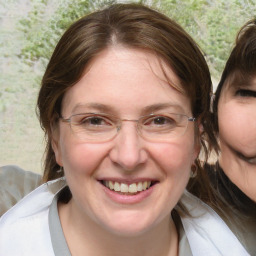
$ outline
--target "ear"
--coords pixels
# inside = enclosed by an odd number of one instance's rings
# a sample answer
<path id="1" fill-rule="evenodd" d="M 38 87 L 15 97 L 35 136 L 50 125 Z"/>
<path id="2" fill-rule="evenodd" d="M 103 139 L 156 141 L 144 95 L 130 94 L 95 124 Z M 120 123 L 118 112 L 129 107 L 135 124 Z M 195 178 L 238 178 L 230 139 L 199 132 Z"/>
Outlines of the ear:
<path id="1" fill-rule="evenodd" d="M 59 166 L 63 166 L 62 159 L 62 157 L 60 145 L 60 136 L 59 127 L 57 124 L 53 126 L 51 126 L 51 146 L 54 152 L 56 161 L 57 162 Z"/>

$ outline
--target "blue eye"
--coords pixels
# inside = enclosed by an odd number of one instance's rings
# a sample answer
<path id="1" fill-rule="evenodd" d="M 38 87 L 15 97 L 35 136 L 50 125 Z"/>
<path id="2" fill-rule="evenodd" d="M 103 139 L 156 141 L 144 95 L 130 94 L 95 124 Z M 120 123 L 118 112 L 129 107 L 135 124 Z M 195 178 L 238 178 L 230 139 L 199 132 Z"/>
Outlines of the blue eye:
<path id="1" fill-rule="evenodd" d="M 245 97 L 256 97 L 256 91 L 243 89 L 238 89 L 240 90 L 237 90 L 235 94 L 236 96 Z"/>

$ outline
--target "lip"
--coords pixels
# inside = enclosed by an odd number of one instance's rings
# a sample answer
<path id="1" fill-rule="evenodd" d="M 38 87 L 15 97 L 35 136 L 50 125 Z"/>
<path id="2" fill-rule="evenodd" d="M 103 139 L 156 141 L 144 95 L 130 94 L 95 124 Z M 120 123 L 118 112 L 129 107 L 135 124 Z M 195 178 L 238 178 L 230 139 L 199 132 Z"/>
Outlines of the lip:
<path id="1" fill-rule="evenodd" d="M 254 164 L 255 166 L 256 162 L 256 156 L 252 157 L 248 157 L 239 152 L 237 152 L 238 157 L 245 161 L 246 162 L 250 164 Z"/>
<path id="2" fill-rule="evenodd" d="M 252 158 L 248 158 L 247 161 L 248 163 L 252 164 L 256 164 L 256 157 Z"/>
<path id="3" fill-rule="evenodd" d="M 120 194 L 120 193 L 110 189 L 103 185 L 102 180 L 98 180 L 98 181 L 107 197 L 112 201 L 119 204 L 134 204 L 139 203 L 143 201 L 149 197 L 153 192 L 155 189 L 158 182 L 155 182 L 154 180 L 154 185 L 150 187 L 146 190 L 139 192 L 135 194 L 129 194 L 131 195 L 124 194 Z M 130 184 L 145 181 L 151 181 L 151 179 L 146 179 L 132 180 L 108 179 L 106 180 L 116 181 L 122 183 Z"/>
<path id="4" fill-rule="evenodd" d="M 105 177 L 97 179 L 99 181 L 111 181 L 120 183 L 124 183 L 129 185 L 133 183 L 143 182 L 146 181 L 150 181 L 155 183 L 159 181 L 158 180 L 150 178 L 129 178 L 123 179 L 125 178 L 108 177 Z"/>

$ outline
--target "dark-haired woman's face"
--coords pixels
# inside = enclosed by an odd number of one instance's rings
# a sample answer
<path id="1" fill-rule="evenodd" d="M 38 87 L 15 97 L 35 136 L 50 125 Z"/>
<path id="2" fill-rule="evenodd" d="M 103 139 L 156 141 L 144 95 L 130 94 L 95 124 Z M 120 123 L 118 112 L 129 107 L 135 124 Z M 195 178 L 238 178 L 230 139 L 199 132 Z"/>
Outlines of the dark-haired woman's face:
<path id="1" fill-rule="evenodd" d="M 94 61 L 81 80 L 70 89 L 66 94 L 63 101 L 62 115 L 66 118 L 74 115 L 73 131 L 69 124 L 60 121 L 59 137 L 55 139 L 55 152 L 58 163 L 64 166 L 65 176 L 73 196 L 69 204 L 77 216 L 83 216 L 83 220 L 99 224 L 110 231 L 122 234 L 133 234 L 143 232 L 163 222 L 168 226 L 171 211 L 177 203 L 183 192 L 188 181 L 191 166 L 198 153 L 198 146 L 195 139 L 193 122 L 187 122 L 187 116 L 191 116 L 190 100 L 167 83 L 156 56 L 147 52 L 119 47 L 103 51 Z M 168 67 L 167 74 L 175 84 L 180 84 L 177 77 Z M 143 134 L 138 133 L 137 119 L 143 120 Z M 123 120 L 120 128 L 116 129 L 117 122 L 114 116 Z M 154 117 L 143 118 L 154 114 Z"/>
<path id="2" fill-rule="evenodd" d="M 222 90 L 218 106 L 218 116 L 219 134 L 221 150 L 221 154 L 220 163 L 225 172 L 229 177 L 243 192 L 256 201 L 256 78 L 250 82 L 252 83 L 239 87 L 235 86 L 225 86 Z"/>

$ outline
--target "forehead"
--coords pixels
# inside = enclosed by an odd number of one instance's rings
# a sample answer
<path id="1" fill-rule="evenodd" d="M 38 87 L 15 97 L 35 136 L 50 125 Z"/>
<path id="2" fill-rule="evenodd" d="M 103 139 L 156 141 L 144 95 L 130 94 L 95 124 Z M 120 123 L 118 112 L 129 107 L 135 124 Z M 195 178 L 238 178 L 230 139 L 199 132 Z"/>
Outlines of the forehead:
<path id="1" fill-rule="evenodd" d="M 229 76 L 223 86 L 223 91 L 227 91 L 234 90 L 238 88 L 247 88 L 249 89 L 254 87 L 255 89 L 256 83 L 256 76 L 252 76 L 248 74 L 244 74 L 240 72 L 235 72 Z"/>
<path id="2" fill-rule="evenodd" d="M 189 100 L 184 94 L 180 92 L 182 87 L 178 78 L 171 68 L 166 65 L 161 59 L 152 53 L 141 50 L 125 48 L 120 46 L 109 48 L 103 51 L 94 58 L 86 69 L 80 81 L 68 90 L 64 97 L 62 107 L 64 112 L 72 114 L 77 107 L 91 103 L 95 105 L 104 105 L 113 108 L 120 108 L 120 111 L 124 109 L 145 108 L 151 105 L 167 104 L 180 106 L 182 112 L 186 112 L 190 111 Z"/>

